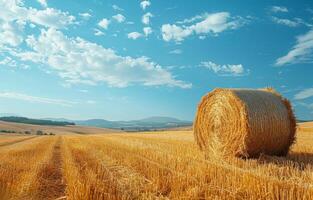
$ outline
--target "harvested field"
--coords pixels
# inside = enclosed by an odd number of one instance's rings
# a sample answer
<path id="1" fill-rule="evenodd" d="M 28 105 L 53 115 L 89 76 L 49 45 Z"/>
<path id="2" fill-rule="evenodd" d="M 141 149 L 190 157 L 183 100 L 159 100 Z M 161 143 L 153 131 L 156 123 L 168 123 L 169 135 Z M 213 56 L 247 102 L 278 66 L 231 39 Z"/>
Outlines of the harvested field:
<path id="1" fill-rule="evenodd" d="M 313 199 L 313 132 L 305 131 L 298 131 L 296 143 L 292 147 L 287 157 L 263 156 L 256 159 L 234 159 L 231 163 L 220 161 L 209 161 L 204 159 L 204 154 L 195 143 L 192 131 L 162 131 L 158 132 L 136 133 L 117 133 L 97 135 L 87 135 L 69 134 L 53 136 L 40 136 L 0 147 L 0 196 L 4 199 L 73 199 L 77 200 L 100 199 Z M 23 138 L 5 135 L 0 137 L 0 141 L 16 141 Z"/>
<path id="2" fill-rule="evenodd" d="M 44 132 L 48 134 L 50 133 L 57 134 L 63 134 L 61 135 L 70 134 L 99 134 L 117 132 L 122 132 L 118 130 L 117 130 L 102 128 L 93 127 L 81 126 L 53 126 L 39 125 L 35 125 L 19 123 L 8 122 L 0 121 L 0 130 L 6 130 L 13 131 L 16 133 L 25 133 L 26 130 L 30 133 L 35 134 L 39 130 Z"/>

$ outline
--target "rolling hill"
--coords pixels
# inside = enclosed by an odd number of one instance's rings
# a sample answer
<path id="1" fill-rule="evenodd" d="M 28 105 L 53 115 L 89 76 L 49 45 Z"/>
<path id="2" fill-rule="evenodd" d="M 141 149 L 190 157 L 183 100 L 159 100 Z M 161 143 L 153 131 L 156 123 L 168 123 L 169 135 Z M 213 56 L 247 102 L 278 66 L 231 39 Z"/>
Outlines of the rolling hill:
<path id="1" fill-rule="evenodd" d="M 29 124 L 36 125 L 59 126 L 67 126 L 71 125 L 86 126 L 97 127 L 101 128 L 118 129 L 128 131 L 146 131 L 153 130 L 168 129 L 184 127 L 190 127 L 192 124 L 192 122 L 170 117 L 165 117 L 155 116 L 137 120 L 121 121 L 113 121 L 101 119 L 76 120 L 72 120 L 63 118 L 53 118 L 33 119 L 24 117 L 8 116 L 3 115 L 5 114 L 0 115 L 0 121 Z"/>

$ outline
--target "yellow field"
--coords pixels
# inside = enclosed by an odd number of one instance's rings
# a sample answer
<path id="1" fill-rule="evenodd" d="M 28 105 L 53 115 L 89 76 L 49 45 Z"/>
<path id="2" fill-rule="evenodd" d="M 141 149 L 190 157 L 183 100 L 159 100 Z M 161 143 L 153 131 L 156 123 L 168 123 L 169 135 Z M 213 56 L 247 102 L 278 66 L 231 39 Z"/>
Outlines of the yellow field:
<path id="1" fill-rule="evenodd" d="M 52 136 L 0 136 L 0 199 L 73 199 L 77 200 L 100 199 L 313 199 L 313 131 L 304 131 L 300 130 L 297 134 L 297 141 L 287 158 L 283 158 L 264 156 L 258 159 L 244 160 L 238 159 L 226 162 L 205 160 L 203 153 L 199 151 L 194 141 L 192 131 L 168 131 L 145 133 L 120 133 L 96 135 L 82 135 L 72 134 Z"/>

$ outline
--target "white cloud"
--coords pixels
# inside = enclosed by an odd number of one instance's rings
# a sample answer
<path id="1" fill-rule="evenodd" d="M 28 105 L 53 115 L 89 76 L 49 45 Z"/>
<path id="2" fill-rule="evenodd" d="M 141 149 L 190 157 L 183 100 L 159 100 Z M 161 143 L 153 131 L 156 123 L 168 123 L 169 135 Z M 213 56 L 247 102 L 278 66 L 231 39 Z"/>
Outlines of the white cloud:
<path id="1" fill-rule="evenodd" d="M 79 17 L 80 15 L 83 19 L 87 20 L 93 16 L 89 13 L 87 12 L 83 13 L 79 13 Z"/>
<path id="2" fill-rule="evenodd" d="M 141 1 L 140 5 L 143 10 L 144 10 L 151 5 L 151 2 L 147 0 L 142 0 L 144 1 Z"/>
<path id="3" fill-rule="evenodd" d="M 310 30 L 310 31 L 303 35 L 298 36 L 297 38 L 297 42 L 287 54 L 287 55 L 281 57 L 277 59 L 275 65 L 277 66 L 281 66 L 286 64 L 301 63 L 305 63 L 312 62 L 313 41 L 313 30 Z"/>
<path id="4" fill-rule="evenodd" d="M 148 25 L 150 22 L 150 18 L 154 16 L 149 12 L 145 14 L 142 16 L 142 23 Z"/>
<path id="5" fill-rule="evenodd" d="M 302 20 L 298 18 L 294 19 L 295 20 L 285 19 L 274 17 L 272 17 L 272 19 L 275 23 L 291 27 L 295 27 L 299 26 L 302 22 Z"/>
<path id="6" fill-rule="evenodd" d="M 12 67 L 16 67 L 17 65 L 16 61 L 11 58 L 12 57 L 6 56 L 4 59 L 0 60 L 0 65 L 2 65 Z"/>
<path id="7" fill-rule="evenodd" d="M 215 73 L 221 75 L 235 75 L 233 76 L 243 75 L 245 72 L 244 68 L 242 64 L 236 64 L 238 65 L 230 64 L 221 65 L 210 61 L 205 61 L 207 62 L 201 62 L 200 66 L 201 66 L 213 71 Z"/>
<path id="8" fill-rule="evenodd" d="M 12 22 L 20 21 L 32 23 L 47 27 L 62 28 L 66 27 L 66 26 L 75 22 L 75 17 L 71 15 L 67 12 L 63 12 L 59 10 L 52 8 L 47 8 L 43 10 L 39 10 L 34 8 L 27 8 L 23 6 L 23 2 L 19 0 L 13 1 L 0 1 L 1 12 L 0 15 L 0 20 L 6 22 Z"/>
<path id="9" fill-rule="evenodd" d="M 94 29 L 94 35 L 97 36 L 101 36 L 105 35 L 103 31 L 102 33 L 102 31 L 98 29 Z"/>
<path id="10" fill-rule="evenodd" d="M 67 25 L 75 23 L 74 22 L 76 17 L 69 15 L 69 13 L 60 11 L 53 8 L 45 8 L 47 9 L 43 10 L 30 9 L 28 15 L 28 19 L 32 22 L 46 27 L 61 28 L 65 28 Z"/>
<path id="11" fill-rule="evenodd" d="M 43 7 L 47 7 L 48 5 L 47 4 L 47 0 L 37 0 Z"/>
<path id="12" fill-rule="evenodd" d="M 201 15 L 197 15 L 191 18 L 182 20 L 183 21 L 178 21 L 175 23 L 180 24 L 186 24 L 194 22 L 200 20 L 202 20 L 207 17 L 208 13 L 205 13 Z"/>
<path id="13" fill-rule="evenodd" d="M 20 20 L 16 22 L 0 22 L 0 44 L 6 44 L 12 46 L 17 46 L 23 42 L 23 33 L 24 25 L 23 21 L 20 21 Z"/>
<path id="14" fill-rule="evenodd" d="M 118 23 L 121 23 L 125 21 L 125 17 L 121 14 L 118 14 L 111 17 L 116 20 Z"/>
<path id="15" fill-rule="evenodd" d="M 11 46 L 17 46 L 21 44 L 24 40 L 24 30 L 26 23 L 31 27 L 36 27 L 36 25 L 47 27 L 53 27 L 58 29 L 68 27 L 66 26 L 75 23 L 75 17 L 71 15 L 67 12 L 63 12 L 59 10 L 51 8 L 40 10 L 33 8 L 25 8 L 23 2 L 19 0 L 5 1 L 1 0 L 0 3 L 1 12 L 0 13 L 0 45 Z"/>
<path id="16" fill-rule="evenodd" d="M 171 54 L 181 54 L 182 52 L 182 50 L 180 49 L 176 49 L 169 52 Z"/>
<path id="17" fill-rule="evenodd" d="M 151 27 L 144 27 L 143 30 L 144 34 L 146 37 L 152 33 L 152 31 Z"/>
<path id="18" fill-rule="evenodd" d="M 286 7 L 280 6 L 272 6 L 270 10 L 275 13 L 280 12 L 288 12 L 288 9 Z"/>
<path id="19" fill-rule="evenodd" d="M 309 88 L 305 89 L 297 93 L 294 97 L 294 99 L 299 100 L 305 99 L 311 97 L 313 97 L 313 88 Z"/>
<path id="20" fill-rule="evenodd" d="M 307 111 L 310 111 L 311 110 L 310 114 L 311 112 L 313 115 L 313 103 L 299 102 L 295 102 L 295 104 L 294 102 L 295 106 L 300 105 L 310 110 Z"/>
<path id="21" fill-rule="evenodd" d="M 112 8 L 115 10 L 119 11 L 123 11 L 125 10 L 116 5 L 112 5 Z"/>
<path id="22" fill-rule="evenodd" d="M 143 36 L 142 35 L 142 34 L 138 32 L 130 32 L 132 33 L 128 33 L 128 35 L 127 35 L 129 39 L 131 39 L 135 40 Z"/>
<path id="23" fill-rule="evenodd" d="M 231 17 L 228 12 L 218 12 L 220 13 L 206 14 L 208 13 L 202 15 L 201 14 L 202 18 L 196 17 L 191 20 L 186 21 L 200 21 L 194 24 L 188 25 L 163 24 L 161 29 L 162 33 L 163 40 L 168 41 L 175 40 L 173 41 L 179 42 L 183 41 L 185 38 L 194 34 L 211 34 L 215 35 L 226 30 L 232 29 L 236 29 L 247 23 L 247 20 L 240 17 Z M 201 19 L 201 21 L 198 20 Z"/>
<path id="24" fill-rule="evenodd" d="M 63 106 L 72 106 L 77 103 L 76 102 L 59 99 L 54 99 L 41 97 L 33 96 L 25 94 L 13 92 L 0 92 L 0 98 L 6 98 L 18 100 L 21 100 L 33 103 L 38 103 L 53 104 Z"/>
<path id="25" fill-rule="evenodd" d="M 163 25 L 162 26 L 161 31 L 162 29 L 162 34 L 163 40 L 168 41 L 169 41 L 173 40 L 177 42 L 182 41 L 187 37 L 191 35 L 193 32 L 194 31 L 188 28 L 185 29 L 179 26 L 167 24 Z"/>
<path id="26" fill-rule="evenodd" d="M 108 19 L 104 18 L 100 21 L 99 20 L 98 26 L 102 27 L 103 29 L 107 29 L 109 24 L 110 24 L 110 21 Z"/>
<path id="27" fill-rule="evenodd" d="M 128 56 L 119 56 L 114 50 L 105 48 L 97 44 L 89 42 L 78 37 L 74 38 L 67 37 L 60 31 L 51 28 L 47 30 L 42 30 L 38 38 L 30 36 L 25 40 L 31 51 L 20 53 L 16 53 L 14 56 L 18 57 L 22 60 L 28 60 L 41 65 L 49 67 L 52 71 L 58 74 L 68 84 L 86 84 L 95 85 L 101 83 L 105 83 L 112 87 L 126 87 L 130 85 L 138 84 L 148 86 L 158 86 L 165 85 L 173 87 L 190 88 L 191 84 L 177 79 L 168 71 L 161 66 L 151 61 L 146 57 L 141 57 L 135 58 Z M 25 53 L 31 54 L 33 56 L 24 57 Z"/>

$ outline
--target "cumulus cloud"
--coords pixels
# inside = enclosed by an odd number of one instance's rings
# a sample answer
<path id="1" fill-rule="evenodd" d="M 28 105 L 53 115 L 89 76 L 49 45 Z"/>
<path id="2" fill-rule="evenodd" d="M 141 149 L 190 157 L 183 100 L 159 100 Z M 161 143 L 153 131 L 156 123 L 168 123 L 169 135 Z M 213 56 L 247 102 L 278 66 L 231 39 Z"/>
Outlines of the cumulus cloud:
<path id="1" fill-rule="evenodd" d="M 277 59 L 275 65 L 278 66 L 282 66 L 286 64 L 303 63 L 307 63 L 312 62 L 313 42 L 313 30 L 310 30 L 310 31 L 303 35 L 298 36 L 296 40 L 296 43 L 292 48 L 286 55 L 281 57 Z"/>
<path id="2" fill-rule="evenodd" d="M 271 11 L 275 13 L 282 12 L 288 12 L 288 9 L 286 7 L 280 6 L 272 6 L 270 9 Z"/>
<path id="3" fill-rule="evenodd" d="M 141 1 L 140 5 L 143 10 L 144 10 L 151 5 L 151 2 L 147 0 L 142 0 L 144 1 Z"/>
<path id="4" fill-rule="evenodd" d="M 43 7 L 47 7 L 48 5 L 47 4 L 47 0 L 37 0 Z"/>
<path id="5" fill-rule="evenodd" d="M 125 17 L 121 14 L 118 14 L 111 17 L 116 20 L 118 23 L 121 23 L 125 21 Z"/>
<path id="6" fill-rule="evenodd" d="M 151 27 L 144 27 L 143 30 L 144 34 L 146 37 L 152 33 L 152 31 Z"/>
<path id="7" fill-rule="evenodd" d="M 212 71 L 217 74 L 222 75 L 232 75 L 236 76 L 243 75 L 245 72 L 245 70 L 242 64 L 225 64 L 223 65 L 217 64 L 211 61 L 204 61 L 206 62 L 201 62 L 200 66 L 204 67 Z"/>
<path id="8" fill-rule="evenodd" d="M 129 39 L 131 39 L 135 40 L 143 36 L 142 35 L 142 34 L 138 32 L 130 32 L 132 33 L 128 33 L 128 35 L 127 35 Z"/>
<path id="9" fill-rule="evenodd" d="M 98 26 L 99 26 L 104 29 L 107 29 L 110 23 L 110 20 L 109 20 L 105 18 L 102 19 L 102 20 L 98 22 Z"/>
<path id="10" fill-rule="evenodd" d="M 19 21 L 15 22 L 4 22 L 0 23 L 0 44 L 4 44 L 12 46 L 17 46 L 21 44 L 23 40 L 23 33 L 24 25 L 23 21 Z"/>
<path id="11" fill-rule="evenodd" d="M 75 17 L 71 15 L 67 12 L 63 12 L 59 10 L 51 8 L 47 8 L 40 10 L 33 8 L 25 8 L 23 2 L 19 0 L 13 0 L 11 1 L 7 0 L 5 1 L 0 1 L 1 12 L 0 13 L 0 44 L 3 44 L 13 46 L 17 46 L 24 41 L 24 37 L 24 33 L 23 35 L 25 25 L 28 24 L 32 27 L 34 27 L 37 25 L 47 27 L 52 27 L 57 29 L 61 29 L 67 27 L 67 25 L 74 24 L 75 22 Z"/>
<path id="12" fill-rule="evenodd" d="M 149 12 L 145 14 L 142 16 L 142 23 L 148 25 L 150 22 L 150 18 L 154 16 Z"/>
<path id="13" fill-rule="evenodd" d="M 0 98 L 7 98 L 11 99 L 27 101 L 32 103 L 36 103 L 53 104 L 63 106 L 72 106 L 77 103 L 76 102 L 59 99 L 55 99 L 42 97 L 34 96 L 21 93 L 11 92 L 0 92 Z"/>
<path id="14" fill-rule="evenodd" d="M 294 99 L 299 100 L 305 99 L 311 97 L 313 97 L 313 88 L 309 88 L 305 89 L 297 93 L 294 97 Z"/>
<path id="15" fill-rule="evenodd" d="M 79 16 L 86 20 L 87 20 L 93 16 L 89 13 L 87 12 L 84 13 L 79 13 Z"/>
<path id="16" fill-rule="evenodd" d="M 67 25 L 72 24 L 74 23 L 75 17 L 70 15 L 68 14 L 70 13 L 60 11 L 53 8 L 45 8 L 47 9 L 43 10 L 30 9 L 28 15 L 28 19 L 32 22 L 46 27 L 61 28 L 65 28 Z"/>
<path id="17" fill-rule="evenodd" d="M 11 58 L 12 57 L 6 56 L 4 59 L 0 60 L 0 65 L 2 65 L 12 67 L 16 67 L 17 65 L 16 61 Z"/>
<path id="18" fill-rule="evenodd" d="M 112 87 L 126 87 L 130 85 L 137 84 L 148 86 L 159 86 L 164 85 L 173 87 L 190 88 L 191 84 L 177 79 L 168 71 L 161 66 L 151 61 L 146 57 L 141 57 L 135 58 L 128 56 L 120 56 L 115 51 L 90 42 L 80 38 L 71 38 L 66 36 L 60 31 L 50 27 L 48 30 L 42 30 L 40 35 L 36 38 L 35 36 L 29 36 L 26 40 L 27 46 L 31 51 L 21 53 L 19 52 L 14 55 L 22 60 L 26 60 L 49 67 L 53 72 L 58 74 L 68 84 L 86 84 L 95 85 L 101 83 L 105 83 Z M 30 56 L 25 56 L 27 52 Z"/>
<path id="19" fill-rule="evenodd" d="M 168 41 L 175 40 L 173 41 L 179 42 L 183 41 L 185 38 L 194 34 L 198 35 L 202 35 L 211 34 L 215 35 L 226 30 L 232 29 L 236 29 L 247 23 L 247 20 L 240 17 L 231 17 L 228 12 L 217 12 L 219 13 L 208 14 L 206 13 L 200 16 L 201 15 L 180 22 L 178 25 L 174 24 L 164 24 L 161 28 L 163 40 Z M 182 22 L 185 23 L 196 22 L 194 21 L 198 21 L 197 23 L 185 25 L 186 24 L 180 25 Z"/>
<path id="20" fill-rule="evenodd" d="M 186 24 L 194 22 L 200 20 L 202 20 L 207 17 L 208 14 L 207 13 L 203 13 L 205 14 L 197 15 L 188 19 L 185 19 L 181 21 L 178 21 L 175 23 L 180 24 Z"/>
<path id="21" fill-rule="evenodd" d="M 275 23 L 291 27 L 296 27 L 303 23 L 301 19 L 297 18 L 296 18 L 293 20 L 280 18 L 274 17 L 272 17 L 273 22 L 275 22 Z"/>
<path id="22" fill-rule="evenodd" d="M 123 9 L 118 6 L 114 4 L 113 6 L 112 4 L 112 8 L 115 10 L 120 11 L 124 11 L 124 9 Z"/>

